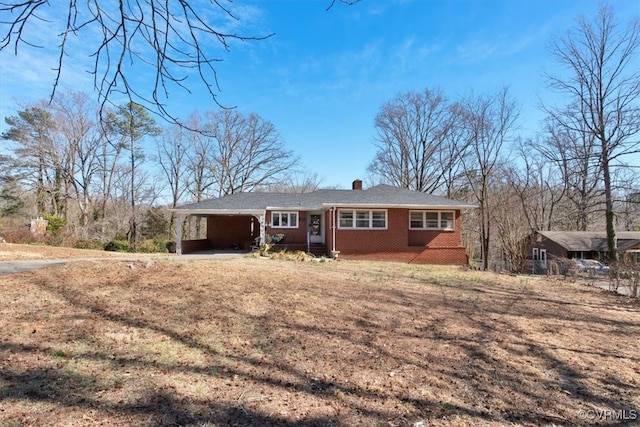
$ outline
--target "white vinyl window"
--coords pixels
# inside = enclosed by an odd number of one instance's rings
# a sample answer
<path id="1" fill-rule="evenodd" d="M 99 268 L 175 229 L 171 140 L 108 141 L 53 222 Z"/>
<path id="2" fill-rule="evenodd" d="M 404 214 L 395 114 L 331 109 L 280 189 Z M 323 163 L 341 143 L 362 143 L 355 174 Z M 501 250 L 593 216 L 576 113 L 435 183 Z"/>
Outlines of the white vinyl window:
<path id="1" fill-rule="evenodd" d="M 339 212 L 339 228 L 344 229 L 350 228 L 355 229 L 387 229 L 387 210 L 349 210 L 341 209 Z"/>
<path id="2" fill-rule="evenodd" d="M 453 230 L 455 226 L 454 218 L 455 218 L 454 212 L 450 211 L 410 211 L 409 226 L 410 229 L 421 230 Z"/>
<path id="3" fill-rule="evenodd" d="M 298 212 L 272 212 L 271 217 L 271 227 L 276 228 L 298 228 Z"/>

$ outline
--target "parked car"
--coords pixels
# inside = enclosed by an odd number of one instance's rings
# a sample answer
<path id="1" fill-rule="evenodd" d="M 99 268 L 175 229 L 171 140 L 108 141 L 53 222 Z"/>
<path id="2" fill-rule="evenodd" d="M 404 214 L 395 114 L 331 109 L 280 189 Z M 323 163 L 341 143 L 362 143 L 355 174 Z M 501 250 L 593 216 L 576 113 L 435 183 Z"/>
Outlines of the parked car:
<path id="1" fill-rule="evenodd" d="M 597 260 L 587 259 L 577 259 L 577 266 L 578 270 L 584 272 L 607 273 L 609 270 L 609 266 L 605 265 Z"/>

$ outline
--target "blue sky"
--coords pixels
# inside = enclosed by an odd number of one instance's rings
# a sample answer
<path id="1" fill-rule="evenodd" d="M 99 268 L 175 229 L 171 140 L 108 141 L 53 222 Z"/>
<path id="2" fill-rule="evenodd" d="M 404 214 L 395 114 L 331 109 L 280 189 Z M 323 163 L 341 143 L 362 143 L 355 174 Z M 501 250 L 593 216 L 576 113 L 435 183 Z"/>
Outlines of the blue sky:
<path id="1" fill-rule="evenodd" d="M 521 107 L 519 135 L 526 137 L 535 134 L 541 115 L 538 109 L 539 99 L 553 103 L 553 95 L 546 90 L 541 71 L 555 66 L 547 48 L 552 36 L 560 36 L 573 26 L 575 15 L 593 16 L 601 4 L 597 0 L 365 0 L 351 7 L 336 3 L 328 12 L 329 0 L 235 0 L 234 7 L 241 19 L 238 31 L 248 35 L 276 34 L 267 40 L 234 44 L 217 68 L 221 89 L 218 99 L 223 105 L 236 106 L 242 113 L 256 113 L 275 125 L 289 149 L 300 156 L 304 167 L 322 178 L 324 185 L 348 188 L 354 178 L 366 178 L 366 170 L 376 151 L 372 141 L 375 137 L 374 118 L 383 104 L 402 92 L 440 89 L 450 98 L 493 92 L 506 84 Z M 56 59 L 46 50 L 36 50 L 23 46 L 16 58 L 11 50 L 0 53 L 0 116 L 14 115 L 22 104 L 49 97 Z M 218 108 L 194 81 L 192 95 L 175 90 L 169 96 L 169 110 L 185 119 L 194 109 L 201 112 Z M 81 41 L 67 63 L 62 86 L 92 93 L 92 80 L 85 70 L 92 65 L 82 51 Z M 623 19 L 640 14 L 640 2 L 636 0 L 617 0 L 613 3 L 617 16 Z M 43 44 L 56 42 L 44 38 Z"/>

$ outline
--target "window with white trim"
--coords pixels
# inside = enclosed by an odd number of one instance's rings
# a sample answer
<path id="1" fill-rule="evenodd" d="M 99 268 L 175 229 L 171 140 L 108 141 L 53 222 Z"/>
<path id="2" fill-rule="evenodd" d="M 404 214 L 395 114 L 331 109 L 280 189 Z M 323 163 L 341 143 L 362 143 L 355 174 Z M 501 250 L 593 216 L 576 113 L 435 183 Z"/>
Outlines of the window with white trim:
<path id="1" fill-rule="evenodd" d="M 298 212 L 271 212 L 271 227 L 276 228 L 298 228 Z"/>
<path id="2" fill-rule="evenodd" d="M 387 229 L 387 210 L 352 210 L 340 209 L 338 213 L 339 215 L 339 228 L 344 229 Z"/>
<path id="3" fill-rule="evenodd" d="M 453 211 L 410 211 L 409 226 L 410 229 L 419 230 L 453 230 L 455 226 L 454 220 L 455 216 Z"/>

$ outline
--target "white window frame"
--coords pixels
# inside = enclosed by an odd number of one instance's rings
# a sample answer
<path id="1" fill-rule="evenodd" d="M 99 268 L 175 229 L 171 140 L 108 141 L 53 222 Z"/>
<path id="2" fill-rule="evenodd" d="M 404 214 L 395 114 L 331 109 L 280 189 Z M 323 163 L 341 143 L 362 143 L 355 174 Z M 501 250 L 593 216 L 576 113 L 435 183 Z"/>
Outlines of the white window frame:
<path id="1" fill-rule="evenodd" d="M 270 228 L 298 228 L 299 224 L 299 217 L 298 212 L 277 211 L 273 211 L 271 214 L 271 221 Z M 283 216 L 287 218 L 287 225 L 283 226 L 282 221 Z M 291 218 L 295 218 L 295 225 L 291 225 L 292 223 Z M 278 225 L 275 225 L 275 220 L 276 216 L 278 219 Z"/>
<path id="2" fill-rule="evenodd" d="M 455 211 L 451 211 L 445 210 L 446 211 L 423 210 L 409 210 L 409 230 L 436 230 L 451 231 L 455 230 Z M 432 227 L 428 226 L 427 214 L 437 214 L 437 227 Z M 421 214 L 421 227 L 414 227 L 412 224 L 412 214 L 416 213 Z M 443 219 L 443 214 L 451 214 L 451 220 Z M 450 222 L 451 226 L 442 227 L 443 221 Z M 431 219 L 428 221 L 432 221 Z"/>
<path id="3" fill-rule="evenodd" d="M 338 229 L 363 230 L 388 230 L 388 211 L 385 209 L 338 209 Z M 373 227 L 374 221 L 381 221 L 381 218 L 374 218 L 374 213 L 384 213 L 384 227 Z M 351 225 L 349 226 L 343 225 L 343 220 L 342 213 L 351 213 Z M 366 221 L 368 226 L 358 226 L 358 221 L 362 222 Z M 367 218 L 363 218 L 363 213 L 366 213 Z"/>

